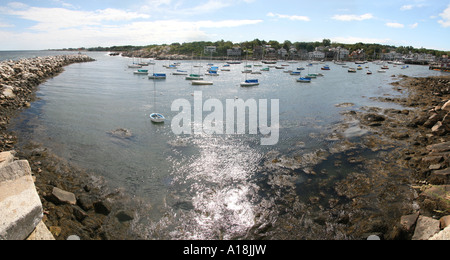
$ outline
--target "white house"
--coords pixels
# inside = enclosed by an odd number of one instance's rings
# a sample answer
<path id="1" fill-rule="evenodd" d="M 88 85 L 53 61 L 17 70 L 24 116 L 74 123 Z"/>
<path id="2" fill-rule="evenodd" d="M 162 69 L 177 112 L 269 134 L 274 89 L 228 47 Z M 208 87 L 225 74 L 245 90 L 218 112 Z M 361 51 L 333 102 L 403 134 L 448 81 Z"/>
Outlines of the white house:
<path id="1" fill-rule="evenodd" d="M 309 58 L 313 60 L 321 60 L 325 58 L 325 53 L 321 51 L 314 51 L 309 53 Z"/>

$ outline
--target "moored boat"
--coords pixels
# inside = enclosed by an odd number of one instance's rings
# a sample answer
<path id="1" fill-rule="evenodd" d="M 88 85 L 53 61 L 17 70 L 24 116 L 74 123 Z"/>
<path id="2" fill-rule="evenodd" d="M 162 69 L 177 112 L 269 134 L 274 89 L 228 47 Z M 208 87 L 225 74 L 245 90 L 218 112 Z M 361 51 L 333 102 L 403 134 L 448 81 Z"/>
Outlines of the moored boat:
<path id="1" fill-rule="evenodd" d="M 153 73 L 152 75 L 147 78 L 152 79 L 166 79 L 166 77 L 167 77 L 165 73 Z"/>
<path id="2" fill-rule="evenodd" d="M 163 123 L 165 121 L 165 117 L 162 115 L 158 113 L 152 113 L 150 116 L 151 121 L 155 123 Z"/>
<path id="3" fill-rule="evenodd" d="M 213 82 L 209 81 L 201 80 L 193 80 L 192 83 L 192 85 L 213 85 Z"/>
<path id="4" fill-rule="evenodd" d="M 138 70 L 136 71 L 132 72 L 137 75 L 148 75 L 148 70 Z"/>
<path id="5" fill-rule="evenodd" d="M 202 80 L 204 79 L 200 76 L 202 75 L 196 74 L 191 74 L 185 78 L 187 79 L 185 80 Z"/>
<path id="6" fill-rule="evenodd" d="M 259 80 L 257 79 L 249 79 L 251 80 L 246 80 L 246 81 L 241 83 L 241 85 L 240 83 L 241 87 L 248 87 L 255 86 L 259 85 Z"/>
<path id="7" fill-rule="evenodd" d="M 187 75 L 187 71 L 179 70 L 175 71 L 177 72 L 172 73 L 172 75 Z"/>
<path id="8" fill-rule="evenodd" d="M 298 79 L 297 78 L 297 82 L 304 83 L 311 83 L 311 78 L 302 77 Z"/>

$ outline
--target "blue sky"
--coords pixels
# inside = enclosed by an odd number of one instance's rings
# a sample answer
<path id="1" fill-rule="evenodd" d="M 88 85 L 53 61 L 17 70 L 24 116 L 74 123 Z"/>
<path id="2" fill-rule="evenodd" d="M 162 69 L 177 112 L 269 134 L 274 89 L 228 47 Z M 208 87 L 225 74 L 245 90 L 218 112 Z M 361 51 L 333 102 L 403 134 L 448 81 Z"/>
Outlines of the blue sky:
<path id="1" fill-rule="evenodd" d="M 238 42 L 256 39 L 284 41 L 321 41 L 325 38 L 330 39 L 334 42 L 349 43 L 359 42 L 409 46 L 450 51 L 450 0 L 380 0 L 376 1 L 344 0 L 301 1 L 297 0 L 151 0 L 118 1 L 80 0 L 30 0 L 16 1 L 0 0 L 0 50 L 18 50 L 125 45 L 146 45 L 179 42 L 228 40 Z"/>

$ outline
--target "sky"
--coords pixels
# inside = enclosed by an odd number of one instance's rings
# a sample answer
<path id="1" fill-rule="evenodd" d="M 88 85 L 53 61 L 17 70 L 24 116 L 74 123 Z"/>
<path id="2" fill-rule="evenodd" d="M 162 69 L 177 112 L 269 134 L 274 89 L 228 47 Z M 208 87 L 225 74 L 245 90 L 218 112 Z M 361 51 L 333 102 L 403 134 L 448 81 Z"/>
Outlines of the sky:
<path id="1" fill-rule="evenodd" d="M 210 41 L 226 40 L 237 43 L 254 39 L 299 42 L 321 41 L 325 39 L 341 43 L 373 43 L 450 51 L 450 0 L 380 0 L 374 1 L 352 0 L 307 0 L 164 0 L 136 0 L 132 1 L 116 0 L 28 0 L 16 1 L 0 0 L 0 50 L 39 50 L 48 49 L 128 45 L 168 44 L 177 42 Z"/>

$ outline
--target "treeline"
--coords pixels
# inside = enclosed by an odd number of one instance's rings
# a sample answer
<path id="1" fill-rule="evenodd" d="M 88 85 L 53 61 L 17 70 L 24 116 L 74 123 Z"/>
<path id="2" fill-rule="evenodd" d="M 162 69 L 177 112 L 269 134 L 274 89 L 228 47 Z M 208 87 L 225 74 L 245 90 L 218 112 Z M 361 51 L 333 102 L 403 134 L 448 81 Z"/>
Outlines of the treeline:
<path id="1" fill-rule="evenodd" d="M 401 46 L 399 47 L 388 45 L 361 43 L 351 44 L 335 43 L 328 39 L 324 39 L 323 41 L 309 42 L 292 42 L 288 40 L 281 42 L 272 40 L 270 41 L 255 39 L 256 40 L 237 43 L 222 40 L 214 42 L 208 41 L 203 41 L 183 43 L 176 43 L 159 45 L 137 46 L 133 46 L 129 45 L 125 46 L 99 47 L 85 49 L 91 51 L 106 51 L 117 52 L 141 50 L 150 50 L 157 47 L 170 47 L 170 54 L 193 55 L 197 57 L 200 56 L 211 55 L 203 53 L 206 46 L 216 46 L 216 51 L 212 56 L 227 56 L 227 50 L 236 47 L 240 47 L 242 50 L 242 55 L 252 54 L 255 47 L 268 45 L 277 50 L 283 48 L 288 51 L 293 47 L 298 51 L 304 51 L 309 52 L 313 51 L 318 47 L 331 47 L 329 48 L 340 47 L 345 48 L 351 52 L 360 50 L 364 50 L 366 57 L 375 57 L 383 53 L 388 53 L 391 51 L 395 51 L 402 54 L 419 53 L 431 54 L 438 57 L 444 55 L 449 55 L 450 51 L 441 51 L 422 48 L 418 49 L 411 46 Z"/>

